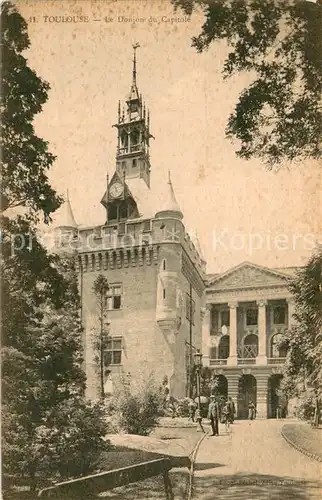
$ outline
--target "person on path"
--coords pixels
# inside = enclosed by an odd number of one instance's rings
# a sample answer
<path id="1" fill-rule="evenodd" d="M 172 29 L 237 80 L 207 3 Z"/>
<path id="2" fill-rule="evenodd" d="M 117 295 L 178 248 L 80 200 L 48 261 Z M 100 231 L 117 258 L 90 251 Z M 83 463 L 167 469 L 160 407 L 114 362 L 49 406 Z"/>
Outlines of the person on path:
<path id="1" fill-rule="evenodd" d="M 254 420 L 256 416 L 256 409 L 255 405 L 251 400 L 248 406 L 248 416 L 249 420 Z"/>
<path id="2" fill-rule="evenodd" d="M 230 425 L 232 421 L 232 408 L 229 402 L 227 400 L 227 402 L 223 408 L 222 413 L 222 420 L 221 420 L 225 425 L 226 432 L 229 433 L 230 429 Z"/>
<path id="3" fill-rule="evenodd" d="M 210 396 L 210 404 L 208 410 L 208 420 L 209 418 L 211 424 L 212 432 L 211 436 L 218 436 L 219 434 L 219 424 L 218 424 L 220 417 L 220 410 L 219 403 L 216 401 L 215 396 Z"/>
<path id="4" fill-rule="evenodd" d="M 228 400 L 228 404 L 230 405 L 231 413 L 231 423 L 233 423 L 235 419 L 236 412 L 236 408 L 234 403 L 231 397 L 229 397 Z"/>
<path id="5" fill-rule="evenodd" d="M 195 411 L 195 419 L 198 424 L 199 427 L 204 434 L 205 432 L 205 431 L 202 424 L 202 420 L 201 413 L 199 408 L 198 407 Z"/>
<path id="6" fill-rule="evenodd" d="M 188 406 L 189 416 L 188 420 L 194 422 L 195 420 L 196 405 L 194 401 L 192 400 L 191 399 Z"/>

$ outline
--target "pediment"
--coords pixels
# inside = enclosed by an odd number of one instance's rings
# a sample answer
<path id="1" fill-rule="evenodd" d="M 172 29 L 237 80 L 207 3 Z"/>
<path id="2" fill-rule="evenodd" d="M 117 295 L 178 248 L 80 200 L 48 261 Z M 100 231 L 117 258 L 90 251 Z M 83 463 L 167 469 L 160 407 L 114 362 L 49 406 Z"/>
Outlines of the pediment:
<path id="1" fill-rule="evenodd" d="M 213 290 L 241 288 L 273 286 L 277 286 L 282 285 L 287 286 L 290 277 L 283 274 L 277 271 L 250 263 L 242 263 L 242 264 L 212 278 L 208 283 L 208 288 Z"/>

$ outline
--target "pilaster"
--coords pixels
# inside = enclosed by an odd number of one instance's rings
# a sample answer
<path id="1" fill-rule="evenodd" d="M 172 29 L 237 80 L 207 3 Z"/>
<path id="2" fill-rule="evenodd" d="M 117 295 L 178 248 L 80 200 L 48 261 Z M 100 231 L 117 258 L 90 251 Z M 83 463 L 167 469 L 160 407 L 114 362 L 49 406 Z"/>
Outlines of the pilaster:
<path id="1" fill-rule="evenodd" d="M 228 396 L 231 397 L 235 405 L 236 412 L 235 416 L 237 417 L 238 413 L 238 404 L 239 384 L 239 375 L 237 374 L 233 374 L 225 373 L 225 376 L 227 380 L 228 384 Z"/>
<path id="2" fill-rule="evenodd" d="M 202 313 L 201 313 L 203 317 L 202 320 L 202 345 L 203 361 L 203 365 L 205 366 L 209 366 L 210 362 L 209 363 L 210 355 L 210 349 L 209 345 L 210 339 L 210 330 L 211 312 L 212 306 L 211 304 L 207 304 L 203 309 L 202 307 Z"/>
<path id="3" fill-rule="evenodd" d="M 261 365 L 267 365 L 267 354 L 266 350 L 267 348 L 266 317 L 266 310 L 267 300 L 261 300 L 257 301 L 258 309 L 258 354 L 256 360 L 256 364 Z"/>
<path id="4" fill-rule="evenodd" d="M 256 397 L 257 405 L 256 403 L 257 411 L 257 418 L 261 419 L 268 418 L 268 384 L 269 374 L 256 374 L 257 390 L 257 399 Z"/>
<path id="5" fill-rule="evenodd" d="M 294 322 L 293 316 L 295 312 L 295 302 L 293 298 L 289 298 L 287 299 L 288 309 L 288 328 L 289 330 Z"/>
<path id="6" fill-rule="evenodd" d="M 229 351 L 229 356 L 227 360 L 227 366 L 237 366 L 237 311 L 238 303 L 236 302 L 229 303 L 230 313 L 230 331 L 229 340 L 230 344 Z"/>

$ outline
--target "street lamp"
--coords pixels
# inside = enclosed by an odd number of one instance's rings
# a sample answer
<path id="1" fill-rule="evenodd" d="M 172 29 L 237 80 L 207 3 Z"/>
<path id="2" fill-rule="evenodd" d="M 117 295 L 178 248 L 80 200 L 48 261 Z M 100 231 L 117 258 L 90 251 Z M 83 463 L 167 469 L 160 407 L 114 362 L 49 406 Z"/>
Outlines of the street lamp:
<path id="1" fill-rule="evenodd" d="M 200 412 L 200 372 L 202 365 L 202 352 L 201 354 L 199 348 L 194 354 L 194 363 L 196 368 L 197 386 L 198 409 Z"/>

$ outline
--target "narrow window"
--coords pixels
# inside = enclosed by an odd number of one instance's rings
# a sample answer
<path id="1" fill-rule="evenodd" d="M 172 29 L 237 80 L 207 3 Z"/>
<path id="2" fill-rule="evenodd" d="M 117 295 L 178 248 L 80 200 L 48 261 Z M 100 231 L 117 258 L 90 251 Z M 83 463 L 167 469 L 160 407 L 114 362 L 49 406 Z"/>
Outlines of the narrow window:
<path id="1" fill-rule="evenodd" d="M 114 365 L 120 365 L 122 360 L 122 337 L 113 337 L 108 340 L 107 344 L 107 348 L 105 352 L 104 358 L 105 366 Z"/>
<path id="2" fill-rule="evenodd" d="M 122 290 L 121 285 L 117 284 L 112 284 L 109 289 L 107 293 L 107 295 L 105 299 L 105 304 L 108 310 L 116 310 L 121 309 L 121 304 Z"/>
<path id="3" fill-rule="evenodd" d="M 166 292 L 164 288 L 163 289 L 163 298 L 164 300 L 166 296 Z"/>

